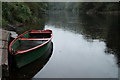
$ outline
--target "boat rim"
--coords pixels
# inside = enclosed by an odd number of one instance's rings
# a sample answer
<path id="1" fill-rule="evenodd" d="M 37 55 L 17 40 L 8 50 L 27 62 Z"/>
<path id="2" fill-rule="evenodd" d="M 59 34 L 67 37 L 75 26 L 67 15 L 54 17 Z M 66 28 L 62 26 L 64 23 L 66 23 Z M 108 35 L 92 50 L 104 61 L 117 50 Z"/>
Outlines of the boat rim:
<path id="1" fill-rule="evenodd" d="M 26 50 L 20 50 L 15 52 L 14 55 L 21 54 L 31 51 L 43 46 L 49 42 L 50 42 L 53 36 L 52 34 L 52 30 L 46 29 L 48 30 L 40 30 L 41 31 L 39 32 L 50 31 L 51 33 L 51 35 L 49 39 L 45 42 L 40 45 L 37 46 Z M 10 43 L 9 47 L 9 51 L 12 55 L 13 54 L 12 51 L 12 47 L 11 47 L 13 43 L 17 40 L 19 40 L 17 39 L 23 36 L 23 35 L 30 32 L 31 31 L 39 31 L 39 30 L 30 30 L 28 31 L 27 31 L 17 37 Z"/>

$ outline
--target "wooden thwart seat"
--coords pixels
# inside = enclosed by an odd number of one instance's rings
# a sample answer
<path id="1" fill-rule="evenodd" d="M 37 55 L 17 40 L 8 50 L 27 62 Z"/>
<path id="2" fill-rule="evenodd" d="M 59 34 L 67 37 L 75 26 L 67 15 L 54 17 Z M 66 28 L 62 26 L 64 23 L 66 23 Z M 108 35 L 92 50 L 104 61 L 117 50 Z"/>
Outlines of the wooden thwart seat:
<path id="1" fill-rule="evenodd" d="M 49 32 L 43 32 L 45 33 L 37 32 L 29 32 L 32 33 L 40 33 L 38 34 L 42 33 L 41 34 L 47 33 L 52 34 Z"/>
<path id="2" fill-rule="evenodd" d="M 42 39 L 38 38 L 40 39 L 34 38 L 21 38 L 18 40 L 49 40 L 51 38 L 40 38 Z"/>

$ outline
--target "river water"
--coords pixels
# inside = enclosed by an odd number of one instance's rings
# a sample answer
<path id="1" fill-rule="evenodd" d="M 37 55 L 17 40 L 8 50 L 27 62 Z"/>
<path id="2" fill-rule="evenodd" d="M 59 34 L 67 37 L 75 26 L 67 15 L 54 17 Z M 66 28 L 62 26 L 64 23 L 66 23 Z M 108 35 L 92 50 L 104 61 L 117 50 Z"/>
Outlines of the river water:
<path id="1" fill-rule="evenodd" d="M 119 51 L 120 44 L 119 40 L 120 40 L 119 34 L 120 34 L 119 30 L 119 26 L 118 19 L 119 15 L 92 15 L 80 14 L 64 11 L 51 11 L 50 13 L 49 11 L 49 16 L 46 17 L 45 28 L 46 29 L 51 29 L 53 32 L 53 53 L 46 65 L 32 78 L 118 78 L 118 71 L 120 59 L 119 53 L 120 55 L 120 49 Z"/>

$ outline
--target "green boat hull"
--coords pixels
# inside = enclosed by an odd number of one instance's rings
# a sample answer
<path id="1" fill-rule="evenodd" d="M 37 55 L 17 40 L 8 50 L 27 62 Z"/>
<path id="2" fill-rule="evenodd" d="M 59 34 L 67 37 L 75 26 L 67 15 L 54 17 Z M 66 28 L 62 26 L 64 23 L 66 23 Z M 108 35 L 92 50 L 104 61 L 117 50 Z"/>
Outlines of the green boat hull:
<path id="1" fill-rule="evenodd" d="M 21 54 L 13 55 L 13 58 L 15 62 L 16 67 L 19 68 L 20 68 L 34 61 L 39 58 L 44 54 L 45 54 L 50 47 L 51 45 L 51 41 L 41 47 L 38 48 L 34 50 L 27 52 L 23 54 Z"/>
<path id="2" fill-rule="evenodd" d="M 39 58 L 44 54 L 47 53 L 47 52 L 51 45 L 52 33 L 52 31 L 50 30 L 42 30 L 44 31 L 36 30 L 29 30 L 31 31 L 27 31 L 20 35 L 11 42 L 9 46 L 9 51 L 12 56 L 13 61 L 14 60 L 13 64 L 14 62 L 14 66 L 17 66 L 15 67 L 20 68 L 34 61 Z"/>

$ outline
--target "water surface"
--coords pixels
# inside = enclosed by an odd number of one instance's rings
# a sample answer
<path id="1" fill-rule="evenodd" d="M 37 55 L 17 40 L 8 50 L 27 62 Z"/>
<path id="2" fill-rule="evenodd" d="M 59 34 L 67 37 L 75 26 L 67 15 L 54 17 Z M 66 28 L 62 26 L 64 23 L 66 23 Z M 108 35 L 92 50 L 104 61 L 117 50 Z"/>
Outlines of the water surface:
<path id="1" fill-rule="evenodd" d="M 120 59 L 120 57 L 118 54 L 120 53 L 119 49 L 120 45 L 119 40 L 120 40 L 119 35 L 120 31 L 119 33 L 118 15 L 92 15 L 78 14 L 69 12 L 57 11 L 51 11 L 51 13 L 49 13 L 49 17 L 47 17 L 47 21 L 45 27 L 45 29 L 49 29 L 53 30 L 53 45 L 54 43 L 53 49 L 53 53 L 50 59 L 46 65 L 44 66 L 42 70 L 37 73 L 34 77 L 35 78 L 118 78 L 118 63 Z"/>

